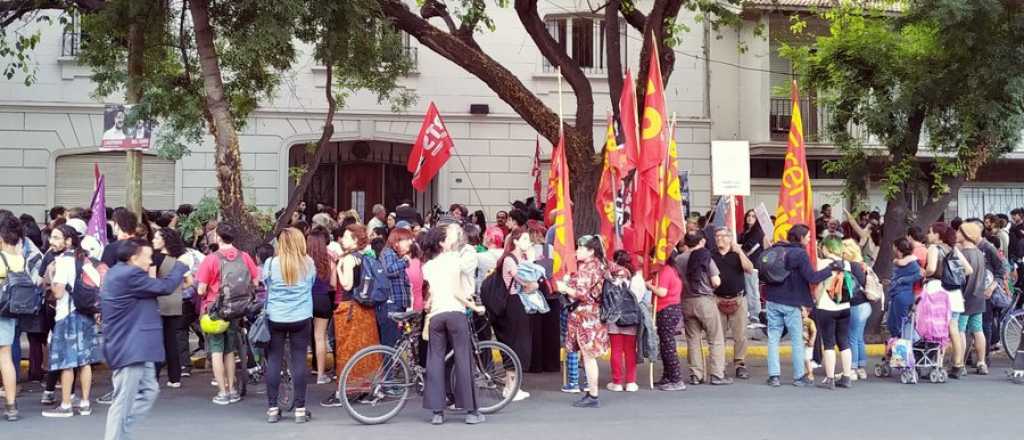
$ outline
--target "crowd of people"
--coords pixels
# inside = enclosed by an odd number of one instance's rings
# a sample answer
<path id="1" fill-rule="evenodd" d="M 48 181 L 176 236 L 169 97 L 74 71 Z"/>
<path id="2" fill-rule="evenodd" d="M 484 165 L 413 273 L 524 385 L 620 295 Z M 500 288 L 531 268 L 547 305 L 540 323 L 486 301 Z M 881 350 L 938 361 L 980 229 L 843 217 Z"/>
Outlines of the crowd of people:
<path id="1" fill-rule="evenodd" d="M 450 404 L 466 411 L 466 424 L 485 421 L 476 407 L 470 361 L 470 325 L 514 349 L 526 373 L 565 372 L 562 392 L 581 394 L 574 407 L 600 407 L 600 360 L 610 354 L 610 377 L 604 388 L 612 392 L 638 392 L 638 364 L 662 361 L 657 389 L 672 392 L 703 384 L 722 386 L 752 378 L 746 362 L 748 328 L 767 328 L 769 386 L 782 384 L 779 349 L 784 332 L 790 334 L 793 385 L 843 389 L 868 378 L 865 333 L 871 314 L 884 307 L 887 333 L 898 340 L 918 298 L 940 291 L 948 300 L 949 378 L 963 378 L 970 363 L 977 374 L 986 374 L 997 334 L 992 328 L 1024 276 L 1024 211 L 911 227 L 893 245 L 892 275 L 883 284 L 874 270 L 881 251 L 882 217 L 876 212 L 836 219 L 826 204 L 816 224 L 818 249 L 807 252 L 812 230 L 806 225 L 791 226 L 784 241 L 772 243 L 751 210 L 738 231 L 712 226 L 705 216 L 688 221 L 686 235 L 664 266 L 650 268 L 639 256 L 621 249 L 608 256 L 608 237 L 584 235 L 577 241 L 578 270 L 562 278 L 552 278 L 553 236 L 536 205 L 517 202 L 511 210 L 498 212 L 493 222 L 459 204 L 423 217 L 407 202 L 391 211 L 377 204 L 365 224 L 357 212 L 301 203 L 287 226 L 250 254 L 234 246 L 241 232 L 236 225 L 211 221 L 186 244 L 177 221 L 192 213 L 187 204 L 174 211 L 137 214 L 120 207 L 107 212 L 109 245 L 86 233 L 89 210 L 53 208 L 42 229 L 31 216 L 0 212 L 0 291 L 34 285 L 43 304 L 35 315 L 0 315 L 0 367 L 6 420 L 17 420 L 18 377 L 22 334 L 27 334 L 30 350 L 26 380 L 43 382 L 43 416 L 57 418 L 91 414 L 93 367 L 104 363 L 112 372 L 113 391 L 95 401 L 109 405 L 106 439 L 128 438 L 132 425 L 150 409 L 161 387 L 178 388 L 192 375 L 193 355 L 201 349 L 213 374 L 213 405 L 231 405 L 243 399 L 235 362 L 254 313 L 263 313 L 270 340 L 266 341 L 267 422 L 279 422 L 284 412 L 277 393 L 284 363 L 292 370 L 294 422 L 305 423 L 313 416 L 307 405 L 307 376 L 329 385 L 356 351 L 377 344 L 394 346 L 403 336 L 390 313 L 419 312 L 428 318 L 420 363 L 427 369 L 423 404 L 435 425 L 443 423 Z M 368 272 L 381 273 L 383 297 L 370 306 L 354 299 Z M 456 387 L 450 393 L 443 359 L 450 348 L 455 352 Z M 487 298 L 487 286 L 492 272 L 508 294 Z M 507 389 L 505 394 L 520 402 L 531 397 L 527 389 Z M 676 350 L 680 335 L 688 346 L 685 371 Z M 319 404 L 338 407 L 344 397 L 330 392 Z M 725 359 L 730 338 L 733 359 Z"/>

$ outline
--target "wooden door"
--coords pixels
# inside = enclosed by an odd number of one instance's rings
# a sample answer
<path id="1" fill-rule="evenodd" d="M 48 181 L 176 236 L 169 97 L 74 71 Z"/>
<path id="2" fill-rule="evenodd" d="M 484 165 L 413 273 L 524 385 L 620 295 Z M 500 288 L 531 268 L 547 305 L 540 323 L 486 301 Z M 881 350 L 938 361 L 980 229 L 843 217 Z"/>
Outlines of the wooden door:
<path id="1" fill-rule="evenodd" d="M 383 203 L 382 190 L 382 164 L 362 163 L 338 164 L 338 188 L 339 206 L 342 210 L 353 209 L 360 213 L 360 217 L 365 221 L 371 213 L 371 209 L 374 204 Z"/>
<path id="2" fill-rule="evenodd" d="M 411 185 L 413 175 L 408 171 L 404 165 L 385 165 L 385 172 L 384 185 L 385 189 L 384 202 L 384 206 L 390 211 L 394 211 L 395 207 L 405 200 L 413 201 L 414 197 L 414 189 Z"/>

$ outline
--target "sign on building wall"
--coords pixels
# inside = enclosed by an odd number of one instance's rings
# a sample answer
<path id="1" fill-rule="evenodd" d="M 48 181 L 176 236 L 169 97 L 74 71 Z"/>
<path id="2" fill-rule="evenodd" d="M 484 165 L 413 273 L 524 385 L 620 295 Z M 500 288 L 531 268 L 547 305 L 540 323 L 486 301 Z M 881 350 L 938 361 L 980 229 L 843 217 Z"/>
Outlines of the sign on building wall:
<path id="1" fill-rule="evenodd" d="M 714 195 L 750 196 L 750 164 L 749 141 L 713 141 L 711 146 L 712 172 L 712 189 Z"/>
<path id="2" fill-rule="evenodd" d="M 156 125 L 153 121 L 139 119 L 131 123 L 133 105 L 107 104 L 104 111 L 104 130 L 101 140 L 100 150 L 105 151 L 134 150 L 149 150 L 151 142 Z"/>

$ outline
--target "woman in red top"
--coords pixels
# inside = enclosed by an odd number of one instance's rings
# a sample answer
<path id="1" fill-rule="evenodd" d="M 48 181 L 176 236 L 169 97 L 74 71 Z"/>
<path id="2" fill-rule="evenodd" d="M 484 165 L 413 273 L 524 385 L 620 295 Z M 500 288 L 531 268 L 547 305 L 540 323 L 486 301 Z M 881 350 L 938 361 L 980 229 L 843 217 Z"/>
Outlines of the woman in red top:
<path id="1" fill-rule="evenodd" d="M 655 383 L 659 390 L 666 391 L 681 391 L 686 389 L 678 357 L 675 336 L 680 333 L 683 312 L 682 311 L 681 299 L 683 288 L 683 283 L 674 265 L 666 264 L 657 275 L 657 284 L 651 281 L 647 281 L 647 288 L 654 293 L 656 308 L 656 325 L 659 341 L 659 350 L 663 365 L 663 374 L 661 380 Z"/>
<path id="2" fill-rule="evenodd" d="M 600 319 L 601 294 L 606 271 L 603 246 L 598 237 L 584 236 L 578 244 L 576 255 L 579 264 L 577 272 L 571 275 L 567 283 L 560 283 L 560 290 L 579 305 L 569 314 L 566 341 L 566 351 L 575 351 L 581 354 L 588 383 L 588 390 L 581 399 L 572 405 L 576 407 L 587 408 L 599 407 L 598 393 L 599 387 L 599 372 L 597 359 L 609 351 L 609 338 L 607 326 Z"/>

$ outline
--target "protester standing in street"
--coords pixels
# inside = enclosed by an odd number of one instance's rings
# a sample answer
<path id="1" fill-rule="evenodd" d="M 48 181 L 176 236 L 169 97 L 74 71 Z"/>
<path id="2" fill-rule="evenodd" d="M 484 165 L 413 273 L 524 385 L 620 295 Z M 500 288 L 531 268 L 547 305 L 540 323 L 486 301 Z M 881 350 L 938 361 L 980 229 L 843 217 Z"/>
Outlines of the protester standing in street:
<path id="1" fill-rule="evenodd" d="M 716 249 L 711 252 L 713 260 L 720 273 L 721 284 L 714 291 L 723 333 L 728 329 L 732 335 L 734 343 L 733 368 L 738 379 L 749 379 L 750 374 L 745 364 L 745 357 L 747 349 L 747 299 L 745 295 L 745 282 L 746 276 L 752 274 L 754 270 L 753 265 L 741 248 L 733 240 L 733 233 L 725 227 L 716 229 L 715 234 Z"/>
<path id="2" fill-rule="evenodd" d="M 114 398 L 107 416 L 105 440 L 129 440 L 131 427 L 149 412 L 160 392 L 156 378 L 155 363 L 165 359 L 157 297 L 172 294 L 182 282 L 188 268 L 177 262 L 166 278 L 151 278 L 148 273 L 152 260 L 152 248 L 143 240 L 126 240 L 118 247 L 117 258 L 120 263 L 109 270 L 101 287 L 101 311 L 104 340 L 103 352 L 108 366 L 113 370 Z"/>
<path id="3" fill-rule="evenodd" d="M 170 295 L 158 297 L 158 301 L 163 328 L 164 347 L 166 354 L 166 361 L 157 365 L 158 376 L 161 369 L 166 365 L 168 378 L 167 387 L 172 388 L 179 388 L 181 384 L 182 370 L 178 333 L 183 326 L 183 304 L 182 295 L 183 289 L 191 287 L 189 283 L 183 283 Z M 167 276 L 175 266 L 176 262 L 186 254 L 186 249 L 180 234 L 175 230 L 167 227 L 158 229 L 154 235 L 153 244 L 154 252 L 154 264 L 157 268 L 157 275 L 161 277 Z"/>
<path id="4" fill-rule="evenodd" d="M 603 245 L 598 237 L 584 236 L 579 240 L 576 255 L 579 265 L 577 272 L 570 275 L 568 282 L 560 282 L 559 291 L 564 292 L 570 299 L 578 302 L 578 306 L 569 314 L 566 341 L 566 350 L 580 352 L 588 382 L 588 387 L 582 398 L 572 405 L 581 408 L 599 408 L 599 370 L 598 359 L 608 352 L 610 343 L 606 325 L 600 319 L 601 293 L 606 270 Z"/>
<path id="5" fill-rule="evenodd" d="M 725 374 L 725 360 L 724 333 L 714 292 L 722 283 L 719 270 L 712 257 L 712 253 L 706 247 L 706 239 L 702 230 L 686 234 L 685 239 L 686 251 L 678 256 L 675 261 L 685 287 L 685 295 L 682 300 L 684 325 L 687 343 L 687 356 L 691 372 L 690 385 L 705 383 L 713 385 L 727 385 L 733 383 Z M 702 347 L 705 335 L 708 341 L 710 360 L 706 372 Z"/>
<path id="6" fill-rule="evenodd" d="M 17 390 L 16 373 L 16 367 L 12 359 L 12 346 L 16 343 L 15 334 L 16 318 L 0 316 L 0 375 L 4 389 L 5 406 L 4 415 L 7 421 L 15 421 L 20 418 L 15 401 Z M 5 281 L 8 273 L 24 270 L 25 266 L 25 260 L 18 248 L 23 238 L 23 228 L 18 218 L 11 215 L 0 215 L 0 252 L 2 252 L 3 264 L 0 268 L 0 282 Z"/>

